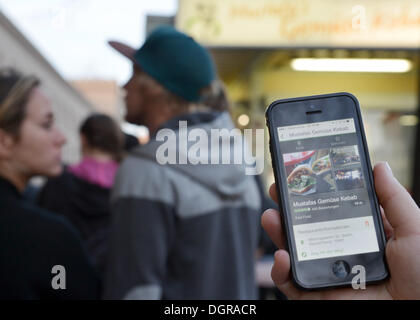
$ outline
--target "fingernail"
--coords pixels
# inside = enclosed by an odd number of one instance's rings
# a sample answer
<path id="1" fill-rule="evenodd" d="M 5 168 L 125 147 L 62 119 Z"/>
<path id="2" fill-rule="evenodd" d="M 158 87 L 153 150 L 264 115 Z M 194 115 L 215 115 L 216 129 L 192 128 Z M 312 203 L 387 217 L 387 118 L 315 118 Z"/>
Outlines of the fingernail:
<path id="1" fill-rule="evenodd" d="M 388 162 L 385 162 L 386 166 L 387 169 L 390 174 L 393 175 L 391 167 L 389 166 Z"/>

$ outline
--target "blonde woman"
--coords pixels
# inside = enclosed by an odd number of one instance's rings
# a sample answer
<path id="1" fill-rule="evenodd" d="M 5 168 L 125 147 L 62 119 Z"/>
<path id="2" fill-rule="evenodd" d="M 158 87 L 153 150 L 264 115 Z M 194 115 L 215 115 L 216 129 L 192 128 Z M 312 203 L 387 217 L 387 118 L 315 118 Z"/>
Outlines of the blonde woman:
<path id="1" fill-rule="evenodd" d="M 99 294 L 98 281 L 77 235 L 67 221 L 57 217 L 25 201 L 22 194 L 30 178 L 37 175 L 54 176 L 61 173 L 61 149 L 65 142 L 63 134 L 56 128 L 50 102 L 39 88 L 39 80 L 31 76 L 23 76 L 13 70 L 0 70 L 0 247 L 0 299 L 83 299 L 96 298 Z"/>

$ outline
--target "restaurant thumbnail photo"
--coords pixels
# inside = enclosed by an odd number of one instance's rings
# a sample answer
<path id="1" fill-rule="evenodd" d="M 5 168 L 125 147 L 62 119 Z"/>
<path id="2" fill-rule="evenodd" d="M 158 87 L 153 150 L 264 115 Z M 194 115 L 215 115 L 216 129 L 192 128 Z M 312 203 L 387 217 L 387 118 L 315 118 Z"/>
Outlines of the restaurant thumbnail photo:
<path id="1" fill-rule="evenodd" d="M 323 149 L 284 154 L 283 158 L 286 171 L 288 188 L 290 194 L 295 195 L 306 195 L 332 192 L 337 190 L 340 191 L 362 188 L 364 187 L 360 158 L 357 145 L 338 148 Z"/>

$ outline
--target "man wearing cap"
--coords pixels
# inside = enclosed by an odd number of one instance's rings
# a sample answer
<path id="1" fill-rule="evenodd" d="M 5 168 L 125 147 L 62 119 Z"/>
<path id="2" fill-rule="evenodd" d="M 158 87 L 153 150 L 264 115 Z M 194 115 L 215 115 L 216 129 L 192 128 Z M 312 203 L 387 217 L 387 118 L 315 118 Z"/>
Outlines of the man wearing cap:
<path id="1" fill-rule="evenodd" d="M 197 109 L 204 95 L 216 77 L 214 65 L 208 52 L 190 37 L 169 26 L 156 28 L 149 36 L 141 48 L 136 50 L 115 41 L 109 44 L 133 62 L 133 75 L 124 88 L 126 92 L 127 121 L 148 127 L 151 138 L 147 145 L 134 148 L 122 164 L 117 175 L 112 197 L 112 225 L 110 239 L 110 252 L 104 297 L 108 299 L 256 299 L 257 295 L 254 276 L 254 255 L 258 242 L 260 198 L 254 178 L 245 174 L 245 167 L 241 164 L 215 164 L 196 161 L 194 153 L 186 153 L 180 145 L 190 146 L 191 142 L 180 131 L 180 124 L 187 124 L 188 133 L 197 128 L 208 134 L 209 148 L 206 152 L 209 160 L 213 152 L 228 153 L 232 157 L 243 149 L 237 144 L 216 143 L 209 137 L 213 129 L 234 129 L 229 113 Z M 158 157 L 159 149 L 164 143 L 159 130 L 172 130 L 177 143 L 169 146 L 176 154 L 177 163 L 160 164 Z M 225 141 L 231 137 L 221 136 Z"/>

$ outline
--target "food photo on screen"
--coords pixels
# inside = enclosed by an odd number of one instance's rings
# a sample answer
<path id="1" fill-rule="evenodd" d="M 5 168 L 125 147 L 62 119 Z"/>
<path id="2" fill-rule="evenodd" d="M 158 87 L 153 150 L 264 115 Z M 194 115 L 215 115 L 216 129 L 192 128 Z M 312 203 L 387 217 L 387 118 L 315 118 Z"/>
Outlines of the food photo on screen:
<path id="1" fill-rule="evenodd" d="M 313 171 L 317 174 L 321 174 L 327 171 L 330 171 L 331 169 L 331 164 L 329 155 L 322 156 L 324 157 L 318 159 L 313 162 L 312 167 Z"/>
<path id="2" fill-rule="evenodd" d="M 319 150 L 315 150 L 284 154 L 283 158 L 286 170 L 288 187 L 290 194 L 295 195 L 307 195 L 317 193 L 324 193 L 336 190 L 334 179 L 332 177 L 331 163 L 329 153 L 329 149 L 321 149 Z"/>

